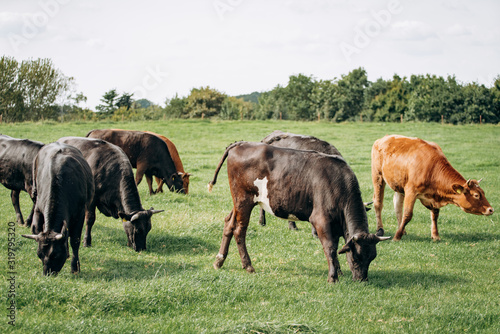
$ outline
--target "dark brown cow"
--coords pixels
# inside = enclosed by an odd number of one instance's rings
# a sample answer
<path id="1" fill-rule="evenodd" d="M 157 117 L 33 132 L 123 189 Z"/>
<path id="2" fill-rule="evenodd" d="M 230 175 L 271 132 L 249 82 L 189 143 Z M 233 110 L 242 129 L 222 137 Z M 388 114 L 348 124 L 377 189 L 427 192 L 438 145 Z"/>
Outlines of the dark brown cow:
<path id="1" fill-rule="evenodd" d="M 33 204 L 36 199 L 32 197 L 33 169 L 33 161 L 40 149 L 44 144 L 40 142 L 23 139 L 13 138 L 9 136 L 0 134 L 0 182 L 7 188 L 11 190 L 11 199 L 16 213 L 17 221 L 21 226 L 25 224 L 20 208 L 19 197 L 21 191 L 26 191 L 32 198 Z M 34 204 L 30 214 L 26 221 L 26 226 L 30 226 L 32 221 Z"/>
<path id="2" fill-rule="evenodd" d="M 405 231 L 405 227 L 412 218 L 414 203 L 418 198 L 427 209 L 431 210 L 431 235 L 433 240 L 440 240 L 437 223 L 440 208 L 448 204 L 453 204 L 459 207 L 465 212 L 480 215 L 491 215 L 494 211 L 488 202 L 483 191 L 479 186 L 479 181 L 473 180 L 465 180 L 450 164 L 437 144 L 417 138 L 413 138 L 396 135 L 388 135 L 374 142 L 372 149 L 372 177 L 374 188 L 374 205 L 377 221 L 377 235 L 384 235 L 381 215 L 385 185 L 386 183 L 395 191 L 394 198 L 394 204 L 399 227 L 393 240 L 400 240 Z"/>
<path id="3" fill-rule="evenodd" d="M 86 213 L 86 231 L 84 241 L 84 246 L 91 247 L 91 231 L 96 219 L 95 209 L 98 208 L 100 212 L 109 217 L 121 218 L 128 240 L 128 246 L 138 252 L 146 249 L 146 238 L 151 228 L 151 216 L 164 210 L 145 210 L 142 206 L 129 159 L 119 147 L 103 140 L 91 138 L 71 137 L 62 137 L 58 141 L 75 147 L 79 149 L 88 163 L 92 171 L 95 184 L 95 193 L 93 201 Z"/>
<path id="4" fill-rule="evenodd" d="M 151 196 L 154 192 L 152 188 L 152 176 L 157 176 L 163 180 L 171 191 L 184 193 L 182 177 L 177 172 L 174 163 L 171 157 L 167 146 L 164 141 L 152 134 L 139 131 L 135 131 L 112 129 L 106 129 L 102 130 L 93 130 L 88 133 L 86 137 L 102 139 L 118 146 L 123 150 L 130 160 L 132 167 L 137 169 L 136 174 L 136 184 L 138 186 L 145 174 Z"/>
<path id="5" fill-rule="evenodd" d="M 238 142 L 229 146 L 220 161 L 209 187 L 214 186 L 219 171 L 226 158 L 229 183 L 234 206 L 230 214 L 226 217 L 221 246 L 214 265 L 217 270 L 222 266 L 227 256 L 230 241 L 234 235 L 240 255 L 243 268 L 250 272 L 254 272 L 246 247 L 245 240 L 246 232 L 253 207 L 258 204 L 271 214 L 283 219 L 308 221 L 316 228 L 326 256 L 329 268 L 328 282 L 336 282 L 341 271 L 337 255 L 338 242 L 341 235 L 347 242 L 338 254 L 347 253 L 347 258 L 354 280 L 367 280 L 368 268 L 371 262 L 376 256 L 376 243 L 390 237 L 380 237 L 369 233 L 366 213 L 356 176 L 348 165 L 341 157 L 323 154 L 311 151 L 302 151 L 275 147 L 261 143 Z"/>
<path id="6" fill-rule="evenodd" d="M 193 175 L 184 171 L 183 165 L 176 147 L 173 142 L 166 137 L 165 136 L 148 131 L 144 132 L 149 133 L 155 135 L 164 141 L 166 144 L 173 161 L 176 169 L 179 175 L 181 175 L 183 181 L 183 185 L 184 193 L 188 195 L 189 187 L 189 177 Z M 162 188 L 164 183 L 162 179 L 155 177 L 158 187 L 156 192 L 163 192 Z"/>
<path id="7" fill-rule="evenodd" d="M 37 254 L 43 264 L 43 275 L 57 274 L 62 268 L 69 255 L 68 238 L 72 247 L 73 255 L 71 262 L 71 272 L 76 273 L 80 271 L 79 252 L 80 241 L 86 212 L 92 201 L 94 193 L 94 184 L 91 170 L 80 151 L 75 147 L 60 143 L 51 143 L 41 148 L 35 159 L 33 169 L 33 190 L 36 194 L 36 202 L 32 225 L 32 235 L 21 235 L 27 238 L 36 240 L 38 244 Z"/>

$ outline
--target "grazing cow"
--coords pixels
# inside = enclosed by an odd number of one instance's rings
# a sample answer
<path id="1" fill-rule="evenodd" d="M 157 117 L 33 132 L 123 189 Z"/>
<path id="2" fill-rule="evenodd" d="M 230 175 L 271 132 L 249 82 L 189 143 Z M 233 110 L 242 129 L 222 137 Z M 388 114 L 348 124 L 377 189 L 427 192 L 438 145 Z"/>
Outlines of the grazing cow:
<path id="1" fill-rule="evenodd" d="M 342 157 L 341 153 L 332 145 L 327 142 L 312 136 L 307 136 L 290 133 L 285 133 L 279 130 L 276 130 L 264 138 L 261 142 L 277 147 L 288 148 L 299 150 L 311 150 L 331 155 L 337 155 Z M 266 226 L 265 216 L 265 212 L 261 207 L 260 212 L 260 217 L 259 222 L 262 226 Z M 289 221 L 289 229 L 296 230 L 297 228 L 295 221 Z M 313 236 L 317 237 L 317 234 L 313 226 L 312 231 Z"/>
<path id="2" fill-rule="evenodd" d="M 38 241 L 38 249 L 37 253 L 43 264 L 43 275 L 57 274 L 62 268 L 69 255 L 68 238 L 69 238 L 73 253 L 71 264 L 71 273 L 77 273 L 81 270 L 78 253 L 80 244 L 80 240 L 86 211 L 91 203 L 94 193 L 94 184 L 90 167 L 79 150 L 74 147 L 60 143 L 51 143 L 41 148 L 35 159 L 33 169 L 33 190 L 36 194 L 35 210 L 32 225 L 32 234 L 22 236 Z"/>
<path id="3" fill-rule="evenodd" d="M 193 175 L 184 171 L 183 165 L 178 152 L 174 143 L 165 136 L 148 131 L 144 132 L 152 134 L 163 140 L 166 144 L 168 148 L 171 157 L 173 161 L 178 174 L 182 177 L 184 193 L 188 195 L 189 187 L 189 177 Z M 158 187 L 156 193 L 163 192 L 162 188 L 164 183 L 162 179 L 155 177 Z"/>
<path id="4" fill-rule="evenodd" d="M 167 185 L 170 190 L 182 193 L 184 193 L 182 179 L 177 172 L 173 161 L 168 150 L 168 148 L 164 141 L 154 135 L 138 131 L 119 130 L 111 129 L 106 129 L 102 130 L 93 130 L 88 133 L 86 137 L 102 139 L 118 146 L 123 150 L 128 157 L 133 168 L 137 168 L 135 181 L 138 186 L 145 174 L 151 196 L 155 193 L 152 188 L 152 175 L 156 176 L 162 179 Z"/>
<path id="5" fill-rule="evenodd" d="M 316 228 L 326 256 L 329 268 L 328 282 L 336 282 L 341 271 L 336 252 L 340 236 L 343 236 L 346 242 L 339 254 L 347 253 L 347 258 L 354 280 L 367 280 L 368 268 L 371 262 L 376 256 L 376 243 L 390 237 L 380 237 L 369 233 L 367 217 L 357 179 L 350 167 L 341 157 L 323 154 L 312 151 L 302 151 L 275 147 L 261 143 L 237 142 L 227 148 L 215 172 L 214 178 L 209 184 L 209 190 L 216 182 L 218 173 L 227 157 L 228 178 L 234 206 L 230 214 L 226 217 L 221 246 L 214 265 L 216 269 L 221 268 L 226 258 L 231 238 L 235 236 L 243 267 L 249 272 L 254 272 L 246 247 L 245 238 L 251 212 L 253 207 L 258 204 L 271 214 L 282 219 L 308 221 Z"/>
<path id="6" fill-rule="evenodd" d="M 13 138 L 9 136 L 0 134 L 0 182 L 7 188 L 11 190 L 11 199 L 16 213 L 17 221 L 20 225 L 30 226 L 33 215 L 33 208 L 25 223 L 20 209 L 19 196 L 21 191 L 26 191 L 31 197 L 32 193 L 32 188 L 33 178 L 32 173 L 33 161 L 40 149 L 44 144 L 40 142 L 23 139 Z M 32 197 L 33 203 L 36 199 Z"/>
<path id="7" fill-rule="evenodd" d="M 75 137 L 62 137 L 58 141 L 75 147 L 79 149 L 88 163 L 93 173 L 95 188 L 94 200 L 86 213 L 86 230 L 84 240 L 84 246 L 91 247 L 91 231 L 96 218 L 95 212 L 96 206 L 106 217 L 121 218 L 128 240 L 128 245 L 138 252 L 146 249 L 146 237 L 151 228 L 151 216 L 164 210 L 145 210 L 142 206 L 129 159 L 119 147 L 108 142 L 99 139 Z"/>
<path id="8" fill-rule="evenodd" d="M 479 181 L 473 180 L 465 180 L 451 165 L 437 144 L 417 138 L 413 138 L 396 135 L 389 135 L 375 141 L 372 148 L 372 179 L 374 187 L 374 193 L 373 197 L 377 223 L 377 235 L 384 235 L 381 215 L 385 185 L 386 183 L 395 191 L 394 198 L 394 205 L 398 222 L 398 229 L 393 240 L 399 241 L 405 232 L 405 227 L 412 218 L 414 204 L 417 199 L 427 208 L 431 211 L 431 235 L 433 240 L 440 240 L 437 224 L 440 208 L 448 204 L 454 204 L 466 212 L 481 215 L 491 215 L 494 211 L 488 202 L 483 191 L 479 186 Z"/>

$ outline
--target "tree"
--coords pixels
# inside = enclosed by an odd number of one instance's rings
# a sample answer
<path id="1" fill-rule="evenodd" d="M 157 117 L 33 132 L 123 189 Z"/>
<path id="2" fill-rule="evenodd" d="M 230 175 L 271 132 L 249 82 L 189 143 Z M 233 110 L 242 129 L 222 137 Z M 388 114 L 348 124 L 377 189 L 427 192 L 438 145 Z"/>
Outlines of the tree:
<path id="1" fill-rule="evenodd" d="M 330 103 L 334 105 L 335 111 L 333 118 L 334 121 L 339 121 L 352 120 L 358 117 L 363 108 L 364 102 L 364 93 L 369 84 L 366 71 L 362 68 L 355 69 L 345 76 L 343 75 L 337 83 L 337 88 L 335 91 L 334 99 Z"/>
<path id="2" fill-rule="evenodd" d="M 0 60 L 0 109 L 8 121 L 14 121 L 37 120 L 44 117 L 49 118 L 53 117 L 54 113 L 54 103 L 58 97 L 65 94 L 70 88 L 74 79 L 64 75 L 55 67 L 50 59 L 24 60 L 20 64 L 13 58 L 3 56 Z"/>
<path id="3" fill-rule="evenodd" d="M 220 92 L 207 86 L 208 87 L 194 88 L 192 89 L 190 94 L 187 98 L 186 110 L 188 117 L 192 118 L 209 117 L 215 116 L 219 114 L 222 108 L 222 105 L 227 96 Z"/>
<path id="4" fill-rule="evenodd" d="M 132 107 L 134 100 L 132 99 L 133 93 L 131 94 L 127 93 L 123 93 L 117 100 L 115 103 L 115 106 L 119 108 L 123 107 L 127 109 L 125 110 L 129 110 Z"/>
<path id="5" fill-rule="evenodd" d="M 101 104 L 96 107 L 96 111 L 106 114 L 111 114 L 117 109 L 115 100 L 118 96 L 116 89 L 112 89 L 105 93 L 101 99 L 101 101 L 105 104 Z"/>

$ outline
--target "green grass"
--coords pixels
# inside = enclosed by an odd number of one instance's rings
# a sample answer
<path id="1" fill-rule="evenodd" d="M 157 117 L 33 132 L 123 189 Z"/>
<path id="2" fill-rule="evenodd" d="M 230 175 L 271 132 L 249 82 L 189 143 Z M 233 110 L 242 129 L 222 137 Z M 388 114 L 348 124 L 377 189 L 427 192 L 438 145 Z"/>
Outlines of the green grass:
<path id="1" fill-rule="evenodd" d="M 339 124 L 266 121 L 245 122 L 177 121 L 158 122 L 57 124 L 48 123 L 0 124 L 0 132 L 15 137 L 51 142 L 68 135 L 83 136 L 93 128 L 117 128 L 154 131 L 170 138 L 177 146 L 186 170 L 192 174 L 189 196 L 167 193 L 149 197 L 145 180 L 139 186 L 143 207 L 166 210 L 152 218 L 153 227 L 148 236 L 147 251 L 137 253 L 126 246 L 126 236 L 120 222 L 99 213 L 93 231 L 93 248 L 80 248 L 81 274 L 71 275 L 68 260 L 58 277 L 43 277 L 41 264 L 36 255 L 36 242 L 20 237 L 29 229 L 16 225 L 16 326 L 9 326 L 6 307 L 0 308 L 0 332 L 35 333 L 328 333 L 450 333 L 465 332 L 498 333 L 500 329 L 500 225 L 498 212 L 489 217 L 468 215 L 452 205 L 442 209 L 438 224 L 442 242 L 433 242 L 430 237 L 430 213 L 420 203 L 416 204 L 414 216 L 401 242 L 385 242 L 378 245 L 378 256 L 371 264 L 368 283 L 353 282 L 345 256 L 339 256 L 344 275 L 336 285 L 327 284 L 327 264 L 319 241 L 311 236 L 309 222 L 298 222 L 299 231 L 289 231 L 285 221 L 269 217 L 267 227 L 258 226 L 258 213 L 254 211 L 247 236 L 247 245 L 256 273 L 251 275 L 243 271 L 234 240 L 223 268 L 217 272 L 212 266 L 220 244 L 224 218 L 230 210 L 232 203 L 224 167 L 211 195 L 206 187 L 227 145 L 238 140 L 258 141 L 275 129 L 316 136 L 336 145 L 359 178 L 365 202 L 371 199 L 370 153 L 372 143 L 383 135 L 394 133 L 424 138 L 438 143 L 454 167 L 466 178 L 485 178 L 481 184 L 491 204 L 496 210 L 500 210 L 500 127 L 491 125 L 457 126 L 411 123 L 405 124 L 355 123 Z M 9 288 L 7 264 L 8 222 L 16 220 L 8 190 L 0 186 L 0 272 L 2 305 L 7 305 Z M 395 235 L 396 219 L 392 209 L 392 191 L 386 190 L 383 216 L 387 235 Z M 29 212 L 30 201 L 24 192 L 21 206 L 26 217 Z M 368 213 L 371 232 L 375 231 L 374 212 Z"/>

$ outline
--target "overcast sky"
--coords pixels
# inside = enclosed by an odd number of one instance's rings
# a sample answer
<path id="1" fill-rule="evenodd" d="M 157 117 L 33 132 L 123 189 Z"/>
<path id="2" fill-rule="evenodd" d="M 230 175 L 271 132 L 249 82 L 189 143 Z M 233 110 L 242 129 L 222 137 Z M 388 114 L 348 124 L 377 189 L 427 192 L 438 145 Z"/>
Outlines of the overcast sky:
<path id="1" fill-rule="evenodd" d="M 361 66 L 365 68 L 371 81 L 381 78 L 390 79 L 393 75 L 434 74 L 441 76 L 454 75 L 461 82 L 477 82 L 490 86 L 500 73 L 500 0 L 422 0 L 418 1 L 396 0 L 267 0 L 194 0 L 190 1 L 72 0 L 0 0 L 0 53 L 21 60 L 32 58 L 49 58 L 67 76 L 74 77 L 78 91 L 88 97 L 88 107 L 93 109 L 106 91 L 116 88 L 119 93 L 134 93 L 134 99 L 146 98 L 163 106 L 166 99 L 176 95 L 187 96 L 193 87 L 209 86 L 230 95 L 236 95 L 269 90 L 279 84 L 286 85 L 289 76 L 301 73 L 320 79 L 333 79 Z"/>

